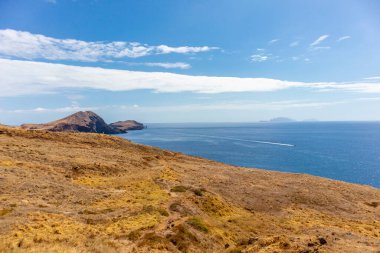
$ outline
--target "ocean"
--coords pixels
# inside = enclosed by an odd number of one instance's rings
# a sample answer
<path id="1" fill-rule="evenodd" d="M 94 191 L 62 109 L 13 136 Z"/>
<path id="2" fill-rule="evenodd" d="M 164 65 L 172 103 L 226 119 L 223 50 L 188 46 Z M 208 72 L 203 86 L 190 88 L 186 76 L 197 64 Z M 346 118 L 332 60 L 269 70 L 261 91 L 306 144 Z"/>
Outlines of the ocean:
<path id="1" fill-rule="evenodd" d="M 244 167 L 259 168 L 285 172 L 304 173 L 349 182 L 369 185 L 380 188 L 380 122 L 293 122 L 289 123 L 221 123 L 147 124 L 148 128 L 140 131 L 131 131 L 120 136 L 137 143 L 158 147 L 163 149 L 181 152 L 190 155 L 197 156 L 225 163 Z"/>

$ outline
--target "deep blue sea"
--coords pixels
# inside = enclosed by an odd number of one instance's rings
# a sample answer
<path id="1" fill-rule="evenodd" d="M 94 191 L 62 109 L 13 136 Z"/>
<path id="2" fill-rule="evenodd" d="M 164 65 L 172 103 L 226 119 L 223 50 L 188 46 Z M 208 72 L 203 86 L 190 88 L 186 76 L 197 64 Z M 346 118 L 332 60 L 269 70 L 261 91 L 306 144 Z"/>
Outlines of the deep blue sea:
<path id="1" fill-rule="evenodd" d="M 288 172 L 305 173 L 350 182 L 370 185 L 380 188 L 380 122 L 294 122 L 290 123 L 213 123 L 207 124 L 203 123 L 191 124 L 148 124 L 148 128 L 140 131 L 131 131 L 121 136 L 134 142 L 185 153 L 191 155 L 198 156 L 238 166 L 260 168 Z"/>

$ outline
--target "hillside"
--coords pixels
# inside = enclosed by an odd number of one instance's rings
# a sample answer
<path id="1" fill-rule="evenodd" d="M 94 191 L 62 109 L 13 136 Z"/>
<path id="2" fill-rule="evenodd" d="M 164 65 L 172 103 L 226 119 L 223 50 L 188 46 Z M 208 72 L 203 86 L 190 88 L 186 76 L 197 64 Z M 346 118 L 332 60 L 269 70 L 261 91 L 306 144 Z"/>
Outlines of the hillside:
<path id="1" fill-rule="evenodd" d="M 129 130 L 140 130 L 144 128 L 143 124 L 133 120 L 121 121 L 116 122 L 108 125 L 101 117 L 93 112 L 89 111 L 80 111 L 61 119 L 53 121 L 48 123 L 42 124 L 25 124 L 21 125 L 21 128 L 31 130 L 43 130 L 55 132 L 88 132 L 95 133 L 116 134 L 125 133 Z"/>
<path id="2" fill-rule="evenodd" d="M 304 253 L 319 252 L 380 252 L 380 190 L 372 187 L 335 181 L 312 176 L 253 169 L 246 169 L 133 143 L 117 137 L 100 134 L 84 133 L 67 133 L 25 130 L 0 126 L 0 252 L 300 252 Z"/>

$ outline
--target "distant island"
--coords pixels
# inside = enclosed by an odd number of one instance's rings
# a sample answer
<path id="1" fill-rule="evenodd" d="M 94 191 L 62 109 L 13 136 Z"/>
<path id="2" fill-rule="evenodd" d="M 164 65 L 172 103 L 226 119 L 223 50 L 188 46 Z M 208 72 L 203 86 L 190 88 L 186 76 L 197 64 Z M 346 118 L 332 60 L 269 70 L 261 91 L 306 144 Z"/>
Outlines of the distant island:
<path id="1" fill-rule="evenodd" d="M 61 119 L 47 123 L 41 124 L 22 124 L 20 127 L 24 129 L 33 130 L 44 130 L 54 132 L 90 132 L 95 133 L 114 134 L 118 134 L 125 133 L 130 130 L 140 130 L 144 128 L 144 125 L 134 120 L 119 121 L 114 123 L 108 124 L 98 115 L 96 113 L 89 111 L 80 111 Z"/>
<path id="2" fill-rule="evenodd" d="M 141 123 L 138 122 L 134 120 L 127 120 L 125 121 L 120 121 L 113 123 L 109 124 L 109 126 L 110 126 L 117 129 L 122 131 L 135 130 L 141 130 L 145 128 L 145 126 Z"/>
<path id="3" fill-rule="evenodd" d="M 259 121 L 262 123 L 283 123 L 292 122 L 296 122 L 296 120 L 290 118 L 284 117 L 277 117 L 266 121 Z"/>

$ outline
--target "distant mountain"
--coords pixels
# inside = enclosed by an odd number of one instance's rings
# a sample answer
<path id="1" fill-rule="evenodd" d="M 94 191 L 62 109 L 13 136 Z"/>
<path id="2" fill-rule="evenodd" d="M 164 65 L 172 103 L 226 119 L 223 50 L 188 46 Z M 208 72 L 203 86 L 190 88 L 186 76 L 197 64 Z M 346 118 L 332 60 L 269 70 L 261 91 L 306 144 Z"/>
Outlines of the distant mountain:
<path id="1" fill-rule="evenodd" d="M 127 120 L 125 121 L 120 121 L 113 123 L 110 124 L 110 126 L 121 131 L 137 130 L 141 130 L 144 129 L 144 125 L 143 124 L 138 122 L 134 120 Z"/>
<path id="2" fill-rule="evenodd" d="M 267 121 L 262 121 L 260 122 L 275 123 L 282 123 L 291 122 L 295 122 L 296 120 L 290 118 L 284 117 L 275 117 L 277 118 L 273 118 Z"/>
<path id="3" fill-rule="evenodd" d="M 93 112 L 89 111 L 84 112 L 80 111 L 62 119 L 43 124 L 24 124 L 20 127 L 24 129 L 37 130 L 44 130 L 56 132 L 89 132 L 96 133 L 113 134 L 123 133 L 127 132 L 113 127 L 109 125 L 98 115 Z"/>

